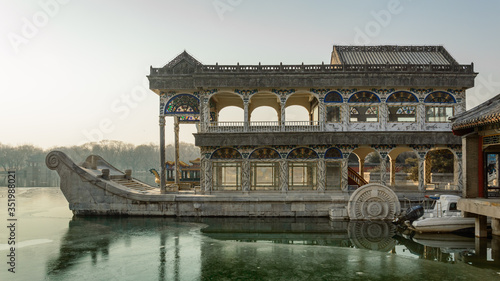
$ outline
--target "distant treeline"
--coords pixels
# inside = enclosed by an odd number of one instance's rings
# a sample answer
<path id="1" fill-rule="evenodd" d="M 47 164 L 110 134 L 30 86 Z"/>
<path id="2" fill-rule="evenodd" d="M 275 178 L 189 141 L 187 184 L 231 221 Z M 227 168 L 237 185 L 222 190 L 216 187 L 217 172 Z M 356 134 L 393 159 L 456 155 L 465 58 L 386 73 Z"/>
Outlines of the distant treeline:
<path id="1" fill-rule="evenodd" d="M 0 186 L 6 186 L 6 171 L 15 170 L 18 175 L 19 180 L 17 182 L 18 186 L 53 186 L 58 184 L 58 177 L 56 173 L 48 169 L 45 165 L 45 157 L 50 151 L 57 150 L 61 151 L 67 154 L 75 163 L 80 164 L 90 155 L 99 155 L 116 167 L 122 170 L 131 169 L 135 172 L 147 172 L 150 168 L 160 169 L 159 156 L 159 146 L 153 143 L 140 145 L 135 145 L 118 141 L 102 141 L 98 143 L 88 143 L 83 145 L 67 147 L 56 147 L 45 150 L 41 148 L 31 145 L 12 146 L 0 143 Z M 200 157 L 200 152 L 198 148 L 192 144 L 186 143 L 180 143 L 179 150 L 180 161 L 190 164 L 189 161 Z M 167 161 L 174 161 L 174 146 L 169 144 L 166 148 L 166 157 Z"/>

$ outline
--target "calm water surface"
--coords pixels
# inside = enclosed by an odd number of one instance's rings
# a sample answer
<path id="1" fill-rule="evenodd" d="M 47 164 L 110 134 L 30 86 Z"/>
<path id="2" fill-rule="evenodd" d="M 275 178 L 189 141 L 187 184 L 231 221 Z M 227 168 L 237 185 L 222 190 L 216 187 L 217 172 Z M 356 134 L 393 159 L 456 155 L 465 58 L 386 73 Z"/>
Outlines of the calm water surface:
<path id="1" fill-rule="evenodd" d="M 327 219 L 281 219 L 209 218 L 200 219 L 96 217 L 84 218 L 74 218 L 68 208 L 68 203 L 58 188 L 18 188 L 17 193 L 16 274 L 8 273 L 7 256 L 10 252 L 7 243 L 8 233 L 4 225 L 0 233 L 0 280 L 500 280 L 500 261 L 497 240 L 485 240 L 477 241 L 473 238 L 444 235 L 422 236 L 409 239 L 394 234 L 391 224 L 331 222 Z M 7 226 L 6 188 L 0 188 L 0 220 Z"/>

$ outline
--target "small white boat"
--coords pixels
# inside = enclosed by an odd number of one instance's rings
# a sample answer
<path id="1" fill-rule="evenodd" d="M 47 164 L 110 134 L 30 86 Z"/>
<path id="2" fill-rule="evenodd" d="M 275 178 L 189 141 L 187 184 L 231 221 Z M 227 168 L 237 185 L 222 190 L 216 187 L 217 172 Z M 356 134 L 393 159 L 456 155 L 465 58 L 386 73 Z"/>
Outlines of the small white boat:
<path id="1" fill-rule="evenodd" d="M 475 224 L 475 218 L 465 218 L 457 208 L 457 203 L 460 197 L 455 195 L 441 195 L 436 201 L 433 209 L 426 210 L 421 218 L 408 224 L 409 229 L 419 233 L 440 233 L 463 232 L 469 232 L 474 230 Z"/>

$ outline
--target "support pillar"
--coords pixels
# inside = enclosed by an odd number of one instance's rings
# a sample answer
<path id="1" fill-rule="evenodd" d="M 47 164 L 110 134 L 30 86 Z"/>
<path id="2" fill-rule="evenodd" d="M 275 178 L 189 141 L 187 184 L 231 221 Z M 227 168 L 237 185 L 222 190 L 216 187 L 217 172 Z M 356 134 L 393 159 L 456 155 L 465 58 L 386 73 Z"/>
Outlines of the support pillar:
<path id="1" fill-rule="evenodd" d="M 348 181 L 348 153 L 344 154 L 344 158 L 342 159 L 341 170 L 341 188 L 343 191 L 347 191 L 349 186 Z"/>
<path id="2" fill-rule="evenodd" d="M 478 173 L 479 154 L 482 155 L 482 151 L 478 151 L 479 145 L 479 138 L 477 134 L 473 134 L 462 137 L 462 153 L 463 173 L 462 177 L 463 185 L 462 194 L 463 198 L 475 198 L 479 196 L 479 193 L 482 189 L 478 187 L 479 178 L 482 177 L 482 174 Z"/>
<path id="3" fill-rule="evenodd" d="M 392 159 L 391 157 L 390 162 L 390 183 L 391 185 L 395 185 L 396 171 L 396 159 Z"/>
<path id="4" fill-rule="evenodd" d="M 243 159 L 242 166 L 242 191 L 245 192 L 249 192 L 250 190 L 250 176 L 251 172 L 250 169 L 250 164 L 248 160 L 249 159 Z"/>
<path id="5" fill-rule="evenodd" d="M 431 183 L 431 163 L 430 158 L 428 155 L 425 157 L 424 168 L 425 173 L 424 176 L 424 180 L 425 184 L 427 184 Z"/>
<path id="6" fill-rule="evenodd" d="M 280 188 L 282 192 L 287 192 L 288 190 L 288 164 L 286 160 L 284 159 L 283 158 L 280 162 L 280 170 L 279 174 L 280 182 Z"/>
<path id="7" fill-rule="evenodd" d="M 249 113 L 249 100 L 250 99 L 246 98 L 243 100 L 244 108 L 244 132 L 248 132 L 249 130 L 249 120 L 250 122 Z"/>
<path id="8" fill-rule="evenodd" d="M 166 194 L 166 176 L 165 155 L 165 116 L 160 116 L 159 118 L 160 132 L 160 181 L 160 193 L 164 194 L 165 192 Z"/>
<path id="9" fill-rule="evenodd" d="M 425 192 L 425 152 L 421 152 L 423 153 L 418 153 L 418 190 L 421 192 Z"/>
<path id="10" fill-rule="evenodd" d="M 326 163 L 324 159 L 319 159 L 318 164 L 318 177 L 317 181 L 318 187 L 317 186 L 318 191 L 325 191 L 326 187 Z"/>
<path id="11" fill-rule="evenodd" d="M 492 218 L 491 223 L 492 230 L 492 234 L 498 236 L 500 239 L 500 219 L 496 218 Z"/>
<path id="12" fill-rule="evenodd" d="M 462 153 L 460 152 L 455 152 L 454 167 L 454 183 L 457 187 L 458 188 L 456 189 L 461 191 L 463 188 L 463 177 L 462 158 Z"/>
<path id="13" fill-rule="evenodd" d="M 210 160 L 206 159 L 204 163 L 205 163 L 204 170 L 204 178 L 205 192 L 207 193 L 211 192 L 212 188 L 213 177 L 212 168 L 212 163 Z"/>
<path id="14" fill-rule="evenodd" d="M 487 218 L 486 216 L 478 215 L 477 216 L 475 219 L 475 236 L 481 238 L 486 238 L 487 236 Z"/>
<path id="15" fill-rule="evenodd" d="M 318 109 L 318 119 L 320 127 L 320 130 L 323 132 L 325 129 L 325 125 L 326 109 L 323 98 L 321 98 L 319 102 Z"/>
<path id="16" fill-rule="evenodd" d="M 341 113 L 340 111 L 341 117 L 342 131 L 348 131 L 349 117 L 350 112 L 349 111 L 349 107 L 347 103 L 345 101 L 341 106 Z"/>
<path id="17" fill-rule="evenodd" d="M 175 184 L 178 186 L 180 182 L 181 175 L 180 171 L 179 158 L 179 119 L 176 115 L 174 118 L 174 124 L 175 144 L 175 156 L 174 154 L 175 160 Z"/>
<path id="18" fill-rule="evenodd" d="M 280 107 L 281 108 L 280 121 L 281 131 L 284 132 L 285 130 L 285 123 L 286 117 L 285 113 L 286 105 L 286 98 L 281 98 Z"/>
<path id="19" fill-rule="evenodd" d="M 381 155 L 380 162 L 380 184 L 384 185 L 388 184 L 386 183 L 387 165 L 386 158 L 388 153 L 382 152 L 379 154 Z"/>

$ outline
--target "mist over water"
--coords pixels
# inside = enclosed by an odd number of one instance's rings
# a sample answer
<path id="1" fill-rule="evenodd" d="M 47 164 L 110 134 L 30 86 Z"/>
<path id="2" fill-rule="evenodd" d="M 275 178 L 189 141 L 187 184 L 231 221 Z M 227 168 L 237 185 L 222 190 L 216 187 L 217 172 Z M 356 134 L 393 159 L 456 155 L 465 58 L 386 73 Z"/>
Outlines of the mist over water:
<path id="1" fill-rule="evenodd" d="M 249 280 L 493 280 L 500 277 L 500 262 L 492 260 L 492 240 L 486 242 L 487 250 L 483 258 L 474 251 L 474 238 L 447 236 L 448 244 L 437 242 L 442 248 L 427 246 L 396 235 L 390 225 L 379 223 L 367 223 L 331 222 L 326 218 L 168 218 L 134 217 L 73 217 L 66 200 L 58 188 L 17 188 L 16 273 L 7 272 L 6 256 L 9 252 L 3 229 L 0 244 L 0 280 Z M 5 208 L 7 188 L 0 188 L 0 207 Z M 0 219 L 7 225 L 6 212 L 2 209 Z M 422 236 L 419 241 L 433 241 Z"/>

